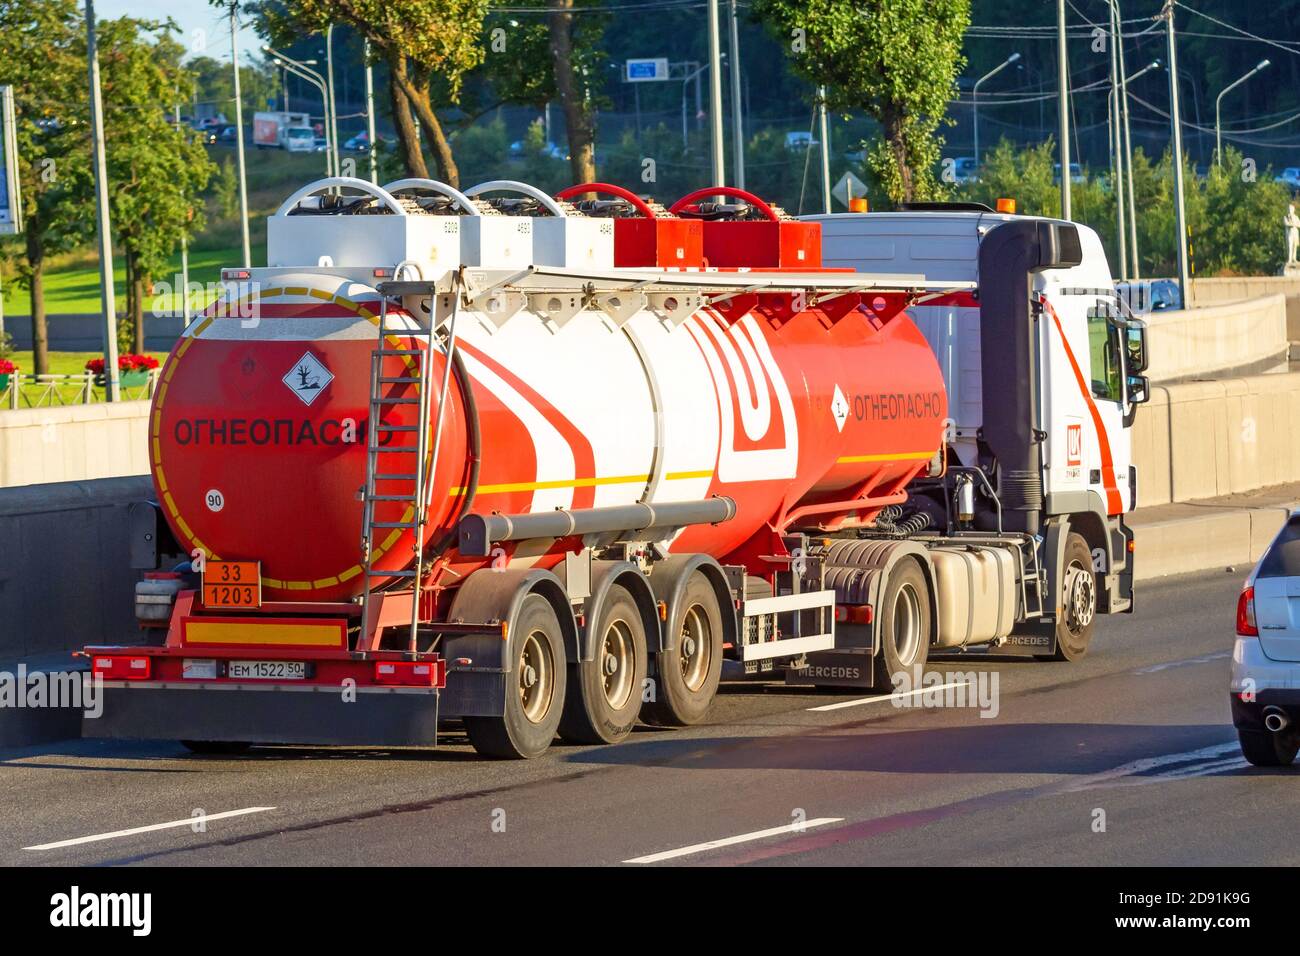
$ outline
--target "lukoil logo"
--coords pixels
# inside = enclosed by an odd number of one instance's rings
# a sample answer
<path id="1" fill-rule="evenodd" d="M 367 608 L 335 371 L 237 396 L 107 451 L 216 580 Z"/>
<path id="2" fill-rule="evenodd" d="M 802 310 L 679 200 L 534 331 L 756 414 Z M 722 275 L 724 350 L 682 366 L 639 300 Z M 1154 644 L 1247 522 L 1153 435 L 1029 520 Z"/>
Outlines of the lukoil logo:
<path id="1" fill-rule="evenodd" d="M 77 885 L 73 885 L 68 893 L 57 893 L 51 897 L 50 925 L 54 927 L 73 928 L 130 927 L 134 936 L 148 936 L 151 931 L 152 893 L 82 893 Z"/>

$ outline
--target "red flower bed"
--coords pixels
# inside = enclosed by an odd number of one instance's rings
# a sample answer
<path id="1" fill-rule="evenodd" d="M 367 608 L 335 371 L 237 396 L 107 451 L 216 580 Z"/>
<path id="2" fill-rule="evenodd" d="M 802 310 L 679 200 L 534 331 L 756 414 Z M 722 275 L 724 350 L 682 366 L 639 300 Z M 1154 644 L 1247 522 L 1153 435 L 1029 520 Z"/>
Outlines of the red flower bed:
<path id="1" fill-rule="evenodd" d="M 156 359 L 149 355 L 131 354 L 125 354 L 118 357 L 118 368 L 119 372 L 147 371 L 158 367 L 159 363 Z M 85 369 L 97 375 L 102 375 L 104 371 L 104 358 L 93 358 L 86 363 Z"/>
<path id="2" fill-rule="evenodd" d="M 16 373 L 18 371 L 18 367 L 10 360 L 0 358 L 0 374 L 4 374 L 4 375 Z"/>

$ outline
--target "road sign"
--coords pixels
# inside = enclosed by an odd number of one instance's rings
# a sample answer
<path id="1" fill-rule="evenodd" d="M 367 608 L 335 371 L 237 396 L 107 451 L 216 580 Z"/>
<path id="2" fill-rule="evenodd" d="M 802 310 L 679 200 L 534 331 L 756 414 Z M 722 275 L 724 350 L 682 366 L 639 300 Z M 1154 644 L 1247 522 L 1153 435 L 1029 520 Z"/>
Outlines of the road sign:
<path id="1" fill-rule="evenodd" d="M 866 196 L 867 187 L 859 178 L 850 171 L 846 171 L 832 190 L 832 195 L 839 203 L 847 208 L 851 198 L 860 198 Z"/>
<path id="2" fill-rule="evenodd" d="M 625 64 L 625 82 L 650 82 L 665 81 L 669 79 L 669 61 L 665 58 L 641 58 L 637 59 L 628 59 Z"/>
<path id="3" fill-rule="evenodd" d="M 0 235 L 12 235 L 22 232 L 22 214 L 17 159 L 16 117 L 14 107 L 12 86 L 1 86 L 0 91 Z"/>

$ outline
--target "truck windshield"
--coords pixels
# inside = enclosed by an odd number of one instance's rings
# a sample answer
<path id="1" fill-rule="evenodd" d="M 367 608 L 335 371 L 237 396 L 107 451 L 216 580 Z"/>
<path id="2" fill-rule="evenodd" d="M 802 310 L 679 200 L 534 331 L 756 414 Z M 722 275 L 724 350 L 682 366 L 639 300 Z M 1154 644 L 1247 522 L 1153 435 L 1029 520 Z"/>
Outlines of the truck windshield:
<path id="1" fill-rule="evenodd" d="M 288 134 L 291 139 L 311 139 L 314 135 L 310 129 L 302 128 L 293 128 L 288 131 Z"/>

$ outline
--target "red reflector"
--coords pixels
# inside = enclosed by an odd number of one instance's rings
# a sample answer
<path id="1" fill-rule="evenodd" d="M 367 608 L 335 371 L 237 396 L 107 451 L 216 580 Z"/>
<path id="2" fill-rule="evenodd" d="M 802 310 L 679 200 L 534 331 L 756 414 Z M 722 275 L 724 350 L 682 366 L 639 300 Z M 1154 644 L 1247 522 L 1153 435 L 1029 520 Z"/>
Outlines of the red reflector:
<path id="1" fill-rule="evenodd" d="M 95 655 L 92 660 L 92 673 L 105 679 L 124 680 L 143 680 L 151 677 L 151 659 L 147 657 L 111 656 Z"/>
<path id="2" fill-rule="evenodd" d="M 375 663 L 374 678 L 377 684 L 406 686 L 445 687 L 445 676 L 444 665 L 441 660 L 412 662 L 408 661 L 379 661 Z"/>
<path id="3" fill-rule="evenodd" d="M 872 605 L 836 605 L 836 621 L 840 623 L 846 623 L 860 625 L 866 625 L 872 623 L 874 616 Z"/>

